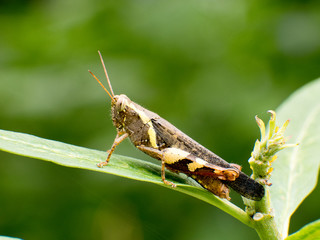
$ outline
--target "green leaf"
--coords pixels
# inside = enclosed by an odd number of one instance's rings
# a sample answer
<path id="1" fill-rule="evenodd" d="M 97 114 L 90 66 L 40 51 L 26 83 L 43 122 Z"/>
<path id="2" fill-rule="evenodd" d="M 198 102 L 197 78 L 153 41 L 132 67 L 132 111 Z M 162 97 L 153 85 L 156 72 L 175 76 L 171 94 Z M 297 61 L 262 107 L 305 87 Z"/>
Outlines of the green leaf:
<path id="1" fill-rule="evenodd" d="M 96 167 L 98 162 L 105 161 L 107 156 L 106 152 L 99 151 L 76 146 L 60 142 L 49 140 L 26 134 L 13 132 L 4 130 L 0 130 L 0 150 L 6 151 L 15 154 L 51 162 L 68 167 L 78 168 L 107 173 L 141 181 L 149 182 L 173 189 L 163 183 L 161 179 L 161 170 L 160 166 L 151 163 L 128 157 L 113 154 L 108 165 L 103 168 Z M 192 180 L 182 175 L 175 174 L 170 172 L 166 172 L 166 178 L 178 185 L 174 190 L 182 192 L 202 200 L 223 210 L 249 226 L 253 227 L 253 221 L 244 211 L 228 201 L 217 197 L 211 193 L 201 188 Z"/>
<path id="2" fill-rule="evenodd" d="M 0 240 L 21 240 L 23 239 L 12 237 L 4 236 L 0 236 Z"/>
<path id="3" fill-rule="evenodd" d="M 286 240 L 312 240 L 319 239 L 320 237 L 320 220 L 317 220 L 305 226 L 297 232 L 289 236 Z"/>
<path id="4" fill-rule="evenodd" d="M 290 218 L 293 213 L 310 192 L 315 188 L 317 181 L 320 162 L 319 153 L 320 143 L 320 78 L 304 86 L 291 95 L 277 110 L 278 122 L 280 124 L 284 123 L 287 119 L 291 119 L 285 134 L 291 137 L 290 143 L 299 143 L 299 146 L 281 151 L 278 158 L 273 164 L 274 169 L 270 181 L 272 185 L 270 188 L 270 192 L 275 215 L 275 219 L 280 231 L 285 238 L 288 234 L 288 229 Z"/>

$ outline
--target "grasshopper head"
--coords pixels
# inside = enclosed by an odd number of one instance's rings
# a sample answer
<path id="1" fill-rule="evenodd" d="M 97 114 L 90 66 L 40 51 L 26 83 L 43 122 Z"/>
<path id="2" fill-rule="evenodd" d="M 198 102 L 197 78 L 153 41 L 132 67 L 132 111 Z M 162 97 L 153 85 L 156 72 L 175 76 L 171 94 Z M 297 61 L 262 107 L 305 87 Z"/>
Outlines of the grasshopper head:
<path id="1" fill-rule="evenodd" d="M 130 132 L 134 132 L 133 127 L 128 125 L 132 122 L 134 126 L 135 120 L 136 121 L 140 119 L 140 116 L 138 112 L 137 114 L 136 108 L 137 104 L 133 103 L 127 96 L 123 94 L 119 95 L 114 95 L 114 94 L 108 74 L 101 54 L 100 51 L 98 51 L 104 70 L 108 83 L 110 91 L 110 93 L 106 88 L 94 74 L 89 70 L 90 74 L 94 77 L 109 96 L 111 99 L 111 107 L 112 117 L 113 123 L 118 130 L 124 130 Z M 140 127 L 139 125 L 138 128 Z"/>
<path id="2" fill-rule="evenodd" d="M 111 103 L 111 109 L 113 124 L 114 124 L 116 128 L 120 130 L 124 128 L 126 119 L 127 118 L 129 106 L 132 102 L 126 95 L 122 94 L 120 95 L 115 95 Z"/>

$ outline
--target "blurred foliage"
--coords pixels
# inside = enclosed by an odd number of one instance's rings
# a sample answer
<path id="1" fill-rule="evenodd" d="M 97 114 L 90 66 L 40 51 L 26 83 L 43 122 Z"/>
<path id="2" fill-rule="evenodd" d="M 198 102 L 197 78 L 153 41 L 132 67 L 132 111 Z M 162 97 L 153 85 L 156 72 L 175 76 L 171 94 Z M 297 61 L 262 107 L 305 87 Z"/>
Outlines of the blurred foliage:
<path id="1" fill-rule="evenodd" d="M 143 1 L 59 0 L 55 1 L 21 0 L 1 0 L 0 6 L 0 124 L 2 129 L 29 133 L 46 138 L 97 149 L 106 150 L 112 143 L 116 133 L 110 119 L 110 101 L 103 91 L 87 72 L 88 68 L 105 81 L 97 50 L 103 53 L 115 93 L 126 93 L 131 99 L 156 112 L 195 139 L 228 161 L 242 164 L 245 172 L 250 173 L 247 162 L 255 140 L 260 135 L 253 118 L 257 114 L 265 116 L 266 109 L 274 109 L 296 89 L 319 76 L 320 46 L 320 1 L 265 1 L 235 0 L 223 2 L 219 1 Z M 236 232 L 238 239 L 257 239 L 255 232 L 218 209 L 164 188 L 97 173 L 65 168 L 48 163 L 1 153 L 0 170 L 0 234 L 28 239 L 206 239 L 218 238 L 233 239 Z M 319 186 L 293 215 L 290 232 L 294 232 L 320 215 L 311 207 L 316 205 L 320 195 Z M 126 142 L 117 148 L 117 153 L 140 158 L 149 159 Z M 240 197 L 234 194 L 232 200 L 239 203 Z"/>

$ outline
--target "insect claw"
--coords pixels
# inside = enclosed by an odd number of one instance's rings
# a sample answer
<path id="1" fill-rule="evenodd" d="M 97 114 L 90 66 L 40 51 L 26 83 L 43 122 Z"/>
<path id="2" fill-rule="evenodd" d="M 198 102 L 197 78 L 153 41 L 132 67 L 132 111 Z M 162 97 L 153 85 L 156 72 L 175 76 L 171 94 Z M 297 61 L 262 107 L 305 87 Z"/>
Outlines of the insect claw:
<path id="1" fill-rule="evenodd" d="M 164 184 L 169 185 L 173 188 L 176 188 L 176 184 L 175 184 L 172 182 L 165 180 L 163 180 Z"/>
<path id="2" fill-rule="evenodd" d="M 97 162 L 97 166 L 100 168 L 102 168 L 108 164 L 108 162 L 106 161 L 98 163 Z"/>

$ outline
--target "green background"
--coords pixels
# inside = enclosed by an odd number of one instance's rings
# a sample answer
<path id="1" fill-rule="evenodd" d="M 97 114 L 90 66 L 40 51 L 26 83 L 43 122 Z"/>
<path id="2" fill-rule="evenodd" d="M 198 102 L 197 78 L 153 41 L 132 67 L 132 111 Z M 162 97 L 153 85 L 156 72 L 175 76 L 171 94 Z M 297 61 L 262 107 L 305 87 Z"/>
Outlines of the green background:
<path id="1" fill-rule="evenodd" d="M 116 133 L 110 118 L 110 99 L 86 70 L 91 69 L 106 84 L 97 50 L 102 52 L 116 94 L 124 93 L 137 102 L 165 118 L 196 140 L 230 162 L 241 164 L 245 172 L 250 173 L 247 162 L 255 140 L 260 136 L 254 118 L 256 114 L 266 120 L 268 116 L 265 111 L 277 108 L 292 92 L 320 75 L 320 1 L 253 1 L 247 0 L 213 1 L 203 0 L 151 1 L 133 0 L 109 1 L 91 0 L 77 1 L 73 0 L 45 1 L 1 0 L 0 5 L 0 128 L 32 134 L 46 138 L 95 149 L 106 150 L 111 146 Z M 259 239 L 254 231 L 220 210 L 190 197 L 161 187 L 108 175 L 63 167 L 40 161 L 0 152 L 0 234 L 28 239 L 202 239 Z M 319 186 L 306 200 L 292 218 L 291 233 L 308 223 L 319 218 L 318 202 L 320 191 Z M 154 161 L 136 150 L 128 141 L 118 147 L 116 153 Z M 231 193 L 232 201 L 241 206 L 241 199 L 237 194 Z"/>

